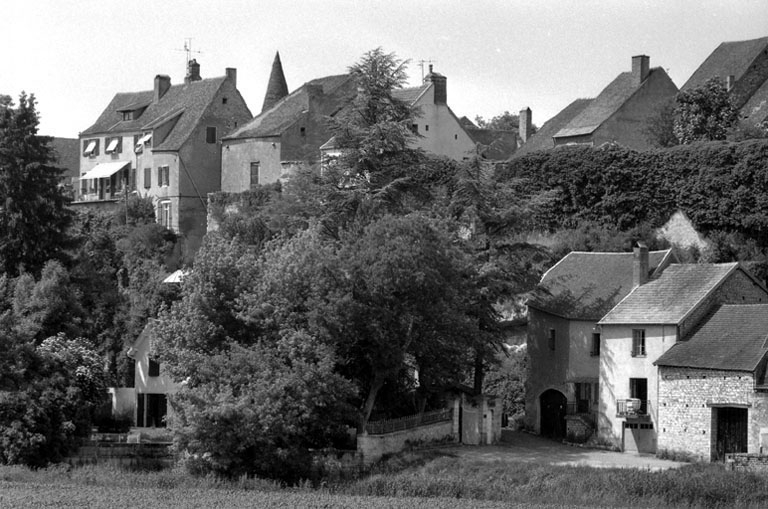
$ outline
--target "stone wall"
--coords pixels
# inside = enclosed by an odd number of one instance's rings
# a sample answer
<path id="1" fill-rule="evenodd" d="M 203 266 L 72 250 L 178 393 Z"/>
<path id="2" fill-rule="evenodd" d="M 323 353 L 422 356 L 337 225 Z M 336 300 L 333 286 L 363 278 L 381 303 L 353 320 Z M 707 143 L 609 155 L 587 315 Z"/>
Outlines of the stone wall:
<path id="1" fill-rule="evenodd" d="M 727 456 L 725 465 L 727 470 L 737 471 L 768 472 L 768 456 L 756 454 L 729 454 Z"/>
<path id="2" fill-rule="evenodd" d="M 453 421 L 444 421 L 442 422 L 401 431 L 379 435 L 357 435 L 357 451 L 362 454 L 366 466 L 381 459 L 384 455 L 402 451 L 405 447 L 407 442 L 413 443 L 435 441 L 450 437 L 451 440 L 455 439 L 453 431 Z"/>
<path id="3" fill-rule="evenodd" d="M 684 454 L 703 461 L 711 461 L 714 452 L 717 433 L 713 408 L 732 406 L 747 408 L 748 422 L 748 453 L 760 453 L 760 436 L 768 427 L 768 394 L 754 391 L 753 378 L 751 373 L 741 372 L 668 367 L 661 366 L 659 372 L 658 450 Z"/>

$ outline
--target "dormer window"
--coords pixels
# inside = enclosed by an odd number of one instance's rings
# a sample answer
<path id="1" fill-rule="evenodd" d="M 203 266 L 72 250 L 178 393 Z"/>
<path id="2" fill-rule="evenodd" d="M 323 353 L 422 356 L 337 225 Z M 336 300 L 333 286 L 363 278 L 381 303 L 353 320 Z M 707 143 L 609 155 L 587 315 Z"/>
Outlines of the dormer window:
<path id="1" fill-rule="evenodd" d="M 129 121 L 134 119 L 134 112 L 132 111 L 123 111 L 122 114 L 122 120 L 125 121 Z"/>
<path id="2" fill-rule="evenodd" d="M 94 139 L 92 140 L 85 140 L 84 143 L 85 149 L 84 147 L 83 155 L 87 157 L 94 157 L 98 155 L 99 143 L 99 139 Z"/>

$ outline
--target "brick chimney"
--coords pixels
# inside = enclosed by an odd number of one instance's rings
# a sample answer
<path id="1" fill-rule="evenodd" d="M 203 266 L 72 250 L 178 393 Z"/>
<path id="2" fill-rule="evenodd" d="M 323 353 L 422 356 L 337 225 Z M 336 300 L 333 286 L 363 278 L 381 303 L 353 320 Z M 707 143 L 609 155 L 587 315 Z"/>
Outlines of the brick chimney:
<path id="1" fill-rule="evenodd" d="M 433 67 L 431 63 L 429 66 L 429 73 L 424 78 L 424 84 L 432 83 L 434 86 L 434 104 L 447 104 L 447 78 L 441 74 L 433 72 Z"/>
<path id="2" fill-rule="evenodd" d="M 632 56 L 632 75 L 634 86 L 639 86 L 648 76 L 650 68 L 649 67 L 650 60 L 649 56 L 643 55 Z"/>
<path id="3" fill-rule="evenodd" d="M 231 81 L 234 86 L 237 86 L 237 69 L 235 68 L 226 68 L 225 70 L 225 74 L 227 78 Z"/>
<path id="4" fill-rule="evenodd" d="M 158 102 L 165 94 L 171 86 L 171 80 L 169 76 L 165 75 L 156 75 L 154 82 L 154 102 Z"/>
<path id="5" fill-rule="evenodd" d="M 532 113 L 530 108 L 526 107 L 525 109 L 520 110 L 519 115 L 519 136 L 524 144 L 531 135 L 532 127 Z"/>
<path id="6" fill-rule="evenodd" d="M 189 83 L 195 81 L 201 81 L 200 70 L 200 65 L 196 62 L 196 58 L 188 62 L 187 74 L 185 78 L 185 83 Z"/>
<path id="7" fill-rule="evenodd" d="M 643 241 L 638 241 L 633 249 L 633 289 L 647 283 L 649 271 L 649 253 L 647 245 Z"/>

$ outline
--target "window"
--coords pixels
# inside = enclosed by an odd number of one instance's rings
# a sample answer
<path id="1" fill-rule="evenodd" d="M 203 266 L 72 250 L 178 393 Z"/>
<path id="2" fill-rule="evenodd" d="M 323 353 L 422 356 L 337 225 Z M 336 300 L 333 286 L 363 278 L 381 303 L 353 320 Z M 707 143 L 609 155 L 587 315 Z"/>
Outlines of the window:
<path id="1" fill-rule="evenodd" d="M 549 329 L 548 346 L 550 350 L 555 350 L 556 334 L 556 333 L 555 329 Z"/>
<path id="2" fill-rule="evenodd" d="M 144 188 L 148 190 L 151 186 L 151 168 L 144 168 Z"/>
<path id="3" fill-rule="evenodd" d="M 159 202 L 158 207 L 158 223 L 167 228 L 172 230 L 171 218 L 172 220 L 171 211 L 171 204 L 170 200 L 168 200 Z"/>
<path id="4" fill-rule="evenodd" d="M 414 134 L 418 134 L 418 124 L 412 124 L 411 127 L 411 132 Z"/>
<path id="5" fill-rule="evenodd" d="M 227 104 L 228 100 L 228 98 L 227 97 L 223 97 L 222 100 L 222 104 Z"/>
<path id="6" fill-rule="evenodd" d="M 133 111 L 123 111 L 122 114 L 122 120 L 124 121 L 133 120 Z"/>
<path id="7" fill-rule="evenodd" d="M 165 165 L 166 166 L 158 166 L 158 173 L 157 186 L 169 186 L 170 176 L 169 170 L 169 166 Z"/>
<path id="8" fill-rule="evenodd" d="M 300 134 L 302 137 L 306 136 L 306 129 L 305 127 L 301 127 L 300 130 Z"/>
<path id="9" fill-rule="evenodd" d="M 136 190 L 136 169 L 132 167 L 129 170 L 127 190 L 132 191 Z"/>
<path id="10" fill-rule="evenodd" d="M 647 414 L 647 403 L 648 397 L 647 382 L 647 378 L 629 378 L 630 386 L 630 397 L 635 399 L 640 400 L 640 408 L 638 409 L 638 413 L 643 414 Z"/>
<path id="11" fill-rule="evenodd" d="M 425 125 L 425 131 L 429 131 L 429 125 Z"/>
<path id="12" fill-rule="evenodd" d="M 156 377 L 160 376 L 160 364 L 156 361 L 150 358 L 149 363 L 148 376 L 152 377 Z"/>
<path id="13" fill-rule="evenodd" d="M 122 141 L 120 137 L 116 137 L 114 138 L 107 138 L 106 143 L 105 153 L 110 154 L 116 154 L 122 152 L 122 145 L 121 141 Z"/>
<path id="14" fill-rule="evenodd" d="M 633 329 L 632 346 L 632 356 L 646 356 L 645 339 L 645 329 Z"/>
<path id="15" fill-rule="evenodd" d="M 601 337 L 600 333 L 593 333 L 592 335 L 591 356 L 599 356 L 600 352 L 600 341 Z"/>
<path id="16" fill-rule="evenodd" d="M 212 144 L 216 143 L 217 139 L 217 128 L 214 126 L 208 126 L 210 127 L 206 127 L 206 143 Z"/>
<path id="17" fill-rule="evenodd" d="M 87 157 L 96 157 L 99 153 L 99 139 L 92 139 L 90 140 L 84 140 L 83 149 L 83 155 Z"/>
<path id="18" fill-rule="evenodd" d="M 256 188 L 259 184 L 259 178 L 260 162 L 251 162 L 250 165 L 250 189 L 252 190 Z"/>

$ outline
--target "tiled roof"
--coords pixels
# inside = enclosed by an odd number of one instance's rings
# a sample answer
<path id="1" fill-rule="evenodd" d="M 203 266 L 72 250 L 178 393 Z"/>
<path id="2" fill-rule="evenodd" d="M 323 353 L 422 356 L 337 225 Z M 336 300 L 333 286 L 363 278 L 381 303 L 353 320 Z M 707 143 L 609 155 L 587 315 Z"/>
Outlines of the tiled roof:
<path id="1" fill-rule="evenodd" d="M 650 281 L 634 290 L 599 321 L 602 324 L 678 324 L 709 294 L 732 273 L 738 269 L 738 262 L 718 264 L 674 264 L 669 266 L 658 279 Z"/>
<path id="2" fill-rule="evenodd" d="M 479 145 L 481 155 L 488 160 L 501 161 L 505 160 L 512 156 L 517 148 L 517 130 L 484 129 L 473 127 L 460 123 L 462 127 L 472 141 Z"/>
<path id="3" fill-rule="evenodd" d="M 63 138 L 53 137 L 50 146 L 52 148 L 56 163 L 56 166 L 66 170 L 64 175 L 70 177 L 79 177 L 80 143 L 78 139 Z"/>
<path id="4" fill-rule="evenodd" d="M 594 99 L 583 98 L 575 100 L 541 126 L 534 135 L 529 138 L 516 152 L 514 157 L 518 157 L 535 151 L 552 149 L 554 146 L 553 138 L 555 134 L 565 127 L 571 120 L 585 109 Z"/>
<path id="5" fill-rule="evenodd" d="M 664 366 L 745 371 L 754 371 L 768 350 L 768 304 L 753 304 L 749 305 L 723 305 L 715 309 L 686 340 L 677 343 L 655 361 L 655 365 Z"/>
<path id="6" fill-rule="evenodd" d="M 96 123 L 81 133 L 82 136 L 140 131 L 155 126 L 160 119 L 172 119 L 173 113 L 183 109 L 182 113 L 178 118 L 175 126 L 166 138 L 160 144 L 153 147 L 153 151 L 179 150 L 197 125 L 201 117 L 227 77 L 219 77 L 185 83 L 171 86 L 158 102 L 153 102 L 154 90 L 131 93 L 118 93 L 103 112 Z M 149 104 L 138 119 L 123 121 L 121 112 L 128 106 Z"/>
<path id="7" fill-rule="evenodd" d="M 571 252 L 545 273 L 540 283 L 529 298 L 528 305 L 570 319 L 598 320 L 630 293 L 633 283 L 633 253 L 583 252 Z M 654 274 L 665 267 L 671 260 L 671 250 L 649 251 L 649 271 Z"/>
<path id="8" fill-rule="evenodd" d="M 431 85 L 431 83 L 426 83 L 422 85 L 417 87 L 412 87 L 397 89 L 392 90 L 392 96 L 397 99 L 404 102 L 409 105 L 413 105 L 416 101 Z"/>
<path id="9" fill-rule="evenodd" d="M 299 116 L 303 114 L 309 110 L 309 95 L 308 86 L 321 86 L 324 94 L 328 100 L 324 102 L 324 110 L 322 114 L 329 115 L 351 102 L 354 97 L 354 87 L 342 87 L 353 79 L 350 75 L 336 75 L 313 80 L 303 85 L 293 92 L 276 103 L 273 107 L 257 116 L 247 123 L 225 136 L 225 139 L 252 138 L 280 136 L 284 130 L 298 120 Z"/>
<path id="10" fill-rule="evenodd" d="M 715 49 L 684 84 L 681 90 L 688 90 L 703 85 L 709 78 L 718 77 L 725 83 L 729 75 L 733 75 L 736 80 L 740 79 L 760 53 L 768 48 L 768 37 L 743 41 L 723 42 Z"/>
<path id="11" fill-rule="evenodd" d="M 592 102 L 570 121 L 567 125 L 553 136 L 558 137 L 565 137 L 587 135 L 593 132 L 619 109 L 640 87 L 634 80 L 632 72 L 624 72 L 611 82 Z M 647 81 L 653 73 L 664 72 L 659 68 L 650 69 L 649 75 L 642 83 Z"/>
<path id="12" fill-rule="evenodd" d="M 742 117 L 748 125 L 753 126 L 764 121 L 768 120 L 768 80 L 766 80 L 758 90 L 754 93 L 740 110 Z"/>

